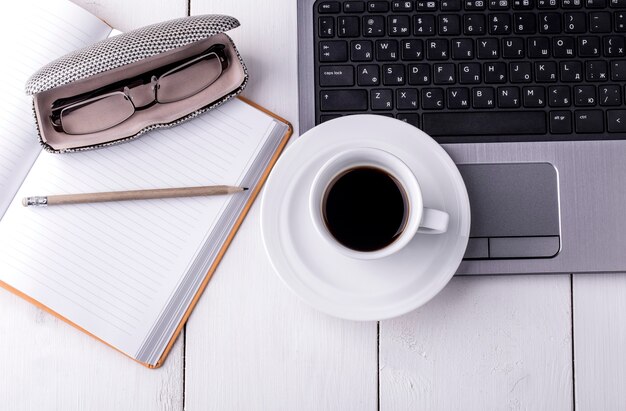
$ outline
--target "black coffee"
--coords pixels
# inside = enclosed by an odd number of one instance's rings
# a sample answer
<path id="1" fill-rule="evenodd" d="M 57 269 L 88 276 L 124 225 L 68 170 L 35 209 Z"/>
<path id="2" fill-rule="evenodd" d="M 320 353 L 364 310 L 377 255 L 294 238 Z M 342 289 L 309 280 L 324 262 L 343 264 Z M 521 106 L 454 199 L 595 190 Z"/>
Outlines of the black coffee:
<path id="1" fill-rule="evenodd" d="M 343 173 L 332 182 L 327 189 L 322 209 L 326 226 L 335 239 L 343 245 L 357 251 L 375 251 L 390 245 L 402 232 L 406 223 L 408 212 L 408 207 L 405 191 L 396 179 L 383 170 L 372 167 L 356 167 Z"/>

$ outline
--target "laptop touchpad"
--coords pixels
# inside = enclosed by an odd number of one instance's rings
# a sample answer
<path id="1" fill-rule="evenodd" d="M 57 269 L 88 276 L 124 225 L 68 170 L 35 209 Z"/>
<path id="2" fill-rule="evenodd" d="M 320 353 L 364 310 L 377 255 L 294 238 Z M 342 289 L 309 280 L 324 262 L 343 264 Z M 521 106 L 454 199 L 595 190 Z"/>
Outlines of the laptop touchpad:
<path id="1" fill-rule="evenodd" d="M 554 257 L 560 249 L 559 209 L 558 196 L 558 176 L 555 168 L 550 163 L 502 163 L 498 164 L 464 164 L 458 165 L 468 191 L 472 217 L 470 239 L 465 255 L 465 259 L 541 258 Z"/>

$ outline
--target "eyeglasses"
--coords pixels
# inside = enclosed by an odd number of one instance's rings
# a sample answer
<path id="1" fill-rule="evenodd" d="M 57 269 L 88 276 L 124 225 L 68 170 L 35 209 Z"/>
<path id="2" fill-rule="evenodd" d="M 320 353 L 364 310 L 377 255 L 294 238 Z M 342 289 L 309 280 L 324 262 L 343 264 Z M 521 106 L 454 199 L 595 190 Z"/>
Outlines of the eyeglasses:
<path id="1" fill-rule="evenodd" d="M 162 67 L 157 70 L 115 83 L 88 93 L 55 101 L 52 106 L 51 120 L 55 130 L 74 135 L 94 133 L 105 130 L 120 124 L 128 119 L 139 110 L 144 110 L 158 103 L 163 104 L 179 101 L 200 93 L 216 81 L 228 66 L 224 45 L 217 43 L 200 55 L 191 57 Z"/>

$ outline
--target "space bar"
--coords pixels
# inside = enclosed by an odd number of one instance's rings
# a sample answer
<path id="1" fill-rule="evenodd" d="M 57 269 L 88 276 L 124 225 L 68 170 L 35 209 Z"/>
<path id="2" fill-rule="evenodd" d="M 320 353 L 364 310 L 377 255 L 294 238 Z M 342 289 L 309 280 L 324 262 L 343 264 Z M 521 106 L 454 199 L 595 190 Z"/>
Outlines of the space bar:
<path id="1" fill-rule="evenodd" d="M 547 131 L 545 113 L 538 111 L 522 111 L 518 112 L 503 112 L 427 113 L 423 114 L 423 131 L 432 136 L 443 136 L 506 135 L 545 134 Z"/>

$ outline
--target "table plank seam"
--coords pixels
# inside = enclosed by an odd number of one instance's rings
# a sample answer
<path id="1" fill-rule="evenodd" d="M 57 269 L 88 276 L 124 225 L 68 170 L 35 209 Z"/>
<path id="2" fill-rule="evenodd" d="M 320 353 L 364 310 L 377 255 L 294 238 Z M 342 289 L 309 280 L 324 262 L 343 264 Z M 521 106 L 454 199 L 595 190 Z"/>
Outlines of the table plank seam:
<path id="1" fill-rule="evenodd" d="M 571 346 L 572 354 L 571 352 L 572 360 L 572 410 L 576 411 L 576 379 L 575 356 L 575 333 L 574 326 L 575 328 L 574 319 L 574 288 L 573 279 L 574 275 L 573 272 L 570 276 L 570 294 L 571 316 Z"/>

